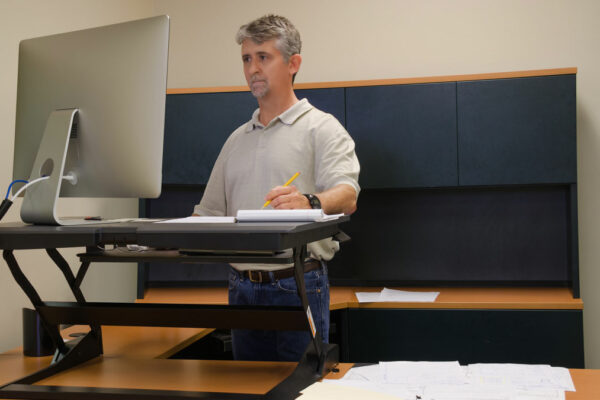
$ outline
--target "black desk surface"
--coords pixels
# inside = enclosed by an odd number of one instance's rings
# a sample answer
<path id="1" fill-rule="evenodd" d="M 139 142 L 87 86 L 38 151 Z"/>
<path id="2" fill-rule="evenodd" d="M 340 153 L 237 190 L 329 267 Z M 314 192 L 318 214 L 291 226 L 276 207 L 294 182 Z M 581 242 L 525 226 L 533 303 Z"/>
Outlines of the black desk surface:
<path id="1" fill-rule="evenodd" d="M 159 248 L 174 248 L 232 250 L 265 250 L 280 251 L 332 236 L 340 232 L 338 225 L 350 219 L 345 215 L 339 219 L 325 222 L 281 222 L 214 224 L 177 224 L 144 222 L 109 224 L 98 224 L 82 226 L 53 226 L 31 225 L 20 223 L 10 223 L 0 224 L 0 249 L 8 250 L 94 246 L 108 244 L 136 244 Z"/>

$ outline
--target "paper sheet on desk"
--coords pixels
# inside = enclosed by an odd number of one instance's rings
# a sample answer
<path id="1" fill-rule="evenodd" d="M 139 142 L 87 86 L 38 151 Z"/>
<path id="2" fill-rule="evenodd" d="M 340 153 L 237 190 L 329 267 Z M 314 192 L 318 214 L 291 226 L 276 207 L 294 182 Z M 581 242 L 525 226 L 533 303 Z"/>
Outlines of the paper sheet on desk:
<path id="1" fill-rule="evenodd" d="M 572 382 L 568 369 L 542 365 L 506 364 L 473 364 L 469 366 L 459 366 L 457 362 L 417 362 L 399 361 L 397 362 L 380 362 L 379 364 L 352 368 L 340 379 L 322 381 L 330 384 L 392 395 L 401 398 L 432 400 L 565 400 L 565 392 L 559 388 L 569 388 Z"/>
<path id="2" fill-rule="evenodd" d="M 576 391 L 568 369 L 560 367 L 552 367 L 548 365 L 506 364 L 491 364 L 469 364 L 468 369 L 467 376 L 470 383 L 477 384 L 506 384 L 521 388 L 556 389 L 566 391 Z"/>
<path id="3" fill-rule="evenodd" d="M 393 362 L 379 362 L 382 372 L 384 382 L 391 383 L 415 386 L 422 386 L 440 384 L 448 384 L 461 385 L 467 383 L 465 374 L 458 361 L 444 362 L 424 362 L 397 361 Z"/>
<path id="4" fill-rule="evenodd" d="M 156 223 L 235 223 L 236 221 L 235 217 L 227 216 L 191 216 L 189 217 L 176 219 L 164 220 Z"/>
<path id="5" fill-rule="evenodd" d="M 435 399 L 436 400 L 565 400 L 565 392 L 553 389 L 521 389 L 508 385 L 481 385 L 470 384 L 466 385 L 432 385 L 425 387 L 423 394 L 421 398 L 425 400 Z"/>
<path id="6" fill-rule="evenodd" d="M 396 384 L 384 382 L 383 370 L 379 364 L 351 368 L 341 379 L 324 380 L 322 381 L 334 385 L 357 388 L 373 391 L 374 392 L 383 393 L 395 396 L 395 398 L 404 398 L 413 400 L 422 395 L 424 390 L 420 387 L 415 387 L 407 385 Z"/>
<path id="7" fill-rule="evenodd" d="M 359 302 L 359 303 L 370 302 L 434 302 L 439 294 L 439 292 L 428 292 L 406 291 L 385 288 L 380 292 L 356 292 L 355 294 Z"/>
<path id="8" fill-rule="evenodd" d="M 352 381 L 362 381 L 383 382 L 383 377 L 382 370 L 379 364 L 371 365 L 351 368 L 343 377 L 336 381 L 343 381 L 347 380 Z"/>

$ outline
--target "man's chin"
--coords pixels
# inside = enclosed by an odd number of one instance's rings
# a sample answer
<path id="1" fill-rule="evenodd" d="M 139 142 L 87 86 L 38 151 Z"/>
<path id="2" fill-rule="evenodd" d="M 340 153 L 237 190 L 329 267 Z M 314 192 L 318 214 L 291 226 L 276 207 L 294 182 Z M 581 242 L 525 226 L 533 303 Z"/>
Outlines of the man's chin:
<path id="1" fill-rule="evenodd" d="M 256 98 L 259 99 L 265 97 L 268 92 L 268 90 L 260 89 L 254 89 L 256 90 L 251 90 L 252 95 Z"/>
<path id="2" fill-rule="evenodd" d="M 258 99 L 262 98 L 268 93 L 269 89 L 269 87 L 266 81 L 255 81 L 257 82 L 252 82 L 249 86 L 250 89 L 253 96 Z"/>

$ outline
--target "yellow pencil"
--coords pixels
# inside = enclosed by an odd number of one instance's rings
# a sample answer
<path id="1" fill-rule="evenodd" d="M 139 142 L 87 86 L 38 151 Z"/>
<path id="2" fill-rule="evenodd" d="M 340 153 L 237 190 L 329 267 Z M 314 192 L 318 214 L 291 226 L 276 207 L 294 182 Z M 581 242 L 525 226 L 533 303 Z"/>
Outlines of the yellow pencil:
<path id="1" fill-rule="evenodd" d="M 287 186 L 293 182 L 300 174 L 300 172 L 297 172 L 283 185 L 284 187 Z M 271 202 L 271 200 L 269 200 L 265 202 L 262 208 L 264 208 L 268 206 Z"/>

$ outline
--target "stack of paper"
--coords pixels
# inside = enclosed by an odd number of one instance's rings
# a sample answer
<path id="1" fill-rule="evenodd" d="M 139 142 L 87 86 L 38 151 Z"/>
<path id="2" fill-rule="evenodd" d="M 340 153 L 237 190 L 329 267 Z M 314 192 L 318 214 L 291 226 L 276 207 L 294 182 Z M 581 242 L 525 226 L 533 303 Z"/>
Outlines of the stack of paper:
<path id="1" fill-rule="evenodd" d="M 556 389 L 566 391 L 574 391 L 575 389 L 568 369 L 546 365 L 504 364 L 480 364 L 469 364 L 467 374 L 469 382 L 479 384 L 498 384 L 514 386 L 520 388 L 537 388 Z"/>
<path id="2" fill-rule="evenodd" d="M 302 209 L 284 210 L 262 209 L 256 210 L 239 210 L 236 217 L 239 222 L 253 222 L 276 221 L 314 222 L 319 222 L 337 219 L 345 214 L 339 214 L 329 215 L 324 213 L 322 209 Z"/>
<path id="3" fill-rule="evenodd" d="M 353 368 L 340 380 L 323 380 L 327 384 L 388 395 L 402 399 L 447 400 L 565 400 L 565 391 L 575 391 L 568 369 L 545 365 L 503 364 L 473 364 L 463 368 L 456 362 L 381 362 L 377 365 Z M 336 397 L 333 390 L 330 398 Z"/>
<path id="4" fill-rule="evenodd" d="M 380 292 L 356 292 L 355 294 L 359 302 L 359 303 L 370 302 L 434 302 L 439 294 L 439 292 L 430 292 L 404 291 L 385 288 Z"/>
<path id="5" fill-rule="evenodd" d="M 379 362 L 384 382 L 406 385 L 417 386 L 422 386 L 443 384 L 462 385 L 468 382 L 466 377 L 458 361 L 446 362 L 417 362 L 400 361 L 396 362 Z"/>
<path id="6" fill-rule="evenodd" d="M 378 393 L 393 396 L 394 399 L 408 399 L 413 400 L 422 395 L 423 389 L 416 386 L 386 382 L 384 378 L 384 373 L 385 369 L 379 364 L 369 366 L 355 367 L 351 369 L 345 374 L 343 378 L 336 380 L 322 380 L 326 384 L 330 384 L 333 386 L 342 386 L 346 388 L 350 388 L 369 391 L 373 393 Z M 338 398 L 336 395 L 328 398 Z"/>

